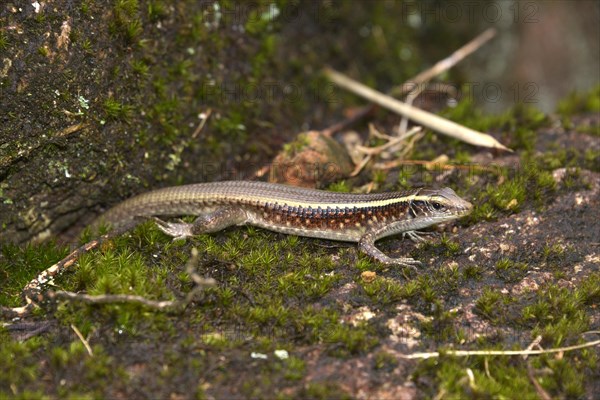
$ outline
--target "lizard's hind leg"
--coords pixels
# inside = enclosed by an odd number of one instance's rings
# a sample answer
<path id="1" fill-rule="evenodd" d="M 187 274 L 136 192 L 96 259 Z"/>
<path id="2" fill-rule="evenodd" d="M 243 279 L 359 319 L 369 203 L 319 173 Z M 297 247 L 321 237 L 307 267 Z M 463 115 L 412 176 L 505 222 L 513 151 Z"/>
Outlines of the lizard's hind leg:
<path id="1" fill-rule="evenodd" d="M 166 222 L 159 219 L 155 218 L 158 227 L 166 234 L 174 238 L 174 240 L 183 239 L 200 234 L 217 232 L 231 226 L 238 225 L 242 225 L 247 222 L 248 217 L 245 211 L 238 207 L 222 207 L 212 212 L 201 215 L 192 223 L 178 222 Z"/>

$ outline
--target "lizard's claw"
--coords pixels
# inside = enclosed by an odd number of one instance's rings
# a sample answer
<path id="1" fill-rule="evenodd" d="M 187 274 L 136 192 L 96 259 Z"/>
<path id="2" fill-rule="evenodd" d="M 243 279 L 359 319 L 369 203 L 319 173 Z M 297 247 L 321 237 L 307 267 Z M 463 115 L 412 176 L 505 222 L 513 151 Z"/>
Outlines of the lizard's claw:
<path id="1" fill-rule="evenodd" d="M 425 242 L 426 242 L 426 239 L 425 239 L 419 235 L 425 236 L 434 235 L 434 233 L 432 232 L 423 232 L 417 231 L 411 230 L 413 231 L 407 231 L 402 233 L 403 238 L 407 236 L 414 242 L 420 243 Z"/>
<path id="2" fill-rule="evenodd" d="M 193 224 L 182 222 L 178 222 L 178 223 L 162 221 L 162 220 L 154 216 L 154 220 L 160 230 L 169 236 L 173 237 L 173 240 L 184 240 L 188 237 L 194 236 L 192 230 Z"/>
<path id="3" fill-rule="evenodd" d="M 418 260 L 408 257 L 403 257 L 401 258 L 389 258 L 389 260 L 387 260 L 386 264 L 390 265 L 394 265 L 409 268 L 416 272 L 418 271 L 417 267 L 424 265 Z"/>

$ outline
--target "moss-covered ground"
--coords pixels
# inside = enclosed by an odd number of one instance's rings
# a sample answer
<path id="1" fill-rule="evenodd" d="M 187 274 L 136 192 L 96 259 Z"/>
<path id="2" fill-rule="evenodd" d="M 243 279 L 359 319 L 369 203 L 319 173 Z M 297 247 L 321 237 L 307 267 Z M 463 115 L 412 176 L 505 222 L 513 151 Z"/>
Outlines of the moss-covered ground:
<path id="1" fill-rule="evenodd" d="M 391 237 L 378 244 L 388 255 L 411 255 L 425 264 L 417 270 L 383 266 L 359 253 L 355 245 L 281 235 L 249 227 L 235 228 L 175 243 L 148 222 L 83 256 L 69 271 L 53 280 L 50 288 L 95 294 L 135 294 L 154 300 L 182 299 L 194 287 L 185 269 L 194 247 L 200 254 L 194 266 L 200 275 L 215 278 L 217 286 L 204 290 L 181 312 L 160 312 L 133 304 L 92 305 L 65 301 L 46 303 L 25 321 L 8 321 L 0 330 L 0 398 L 411 398 L 536 398 L 544 391 L 554 398 L 594 398 L 599 391 L 598 347 L 541 356 L 451 356 L 450 350 L 524 349 L 537 339 L 543 349 L 597 340 L 600 327 L 600 224 L 596 215 L 600 207 L 599 88 L 567 97 L 552 116 L 520 105 L 500 116 L 485 115 L 466 101 L 442 114 L 472 128 L 490 132 L 516 153 L 495 155 L 430 133 L 419 142 L 411 159 L 430 160 L 447 153 L 450 163 L 468 167 L 451 170 L 413 167 L 374 173 L 332 185 L 331 190 L 349 191 L 370 180 L 382 191 L 422 185 L 450 186 L 476 206 L 472 215 L 440 229 L 439 236 L 420 246 Z M 334 103 L 318 70 L 333 59 L 343 70 L 350 63 L 366 83 L 380 87 L 412 77 L 422 68 L 418 58 L 402 59 L 408 50 L 419 54 L 409 28 L 386 17 L 386 6 L 365 9 L 369 19 L 377 19 L 387 35 L 407 39 L 387 42 L 377 35 L 355 47 L 364 15 L 354 9 L 318 7 L 319 18 L 301 16 L 282 21 L 264 13 L 287 9 L 284 2 L 261 2 L 233 13 L 235 2 L 218 2 L 199 9 L 196 2 L 118 0 L 101 2 L 84 1 L 34 12 L 30 3 L 12 2 L 0 11 L 8 29 L 0 29 L 0 106 L 4 111 L 0 163 L 0 306 L 19 306 L 21 289 L 32 277 L 66 255 L 69 248 L 54 238 L 70 238 L 105 207 L 144 189 L 179 183 L 247 177 L 305 126 L 326 125 L 327 110 L 360 102 L 353 96 L 336 92 Z M 257 100 L 252 90 L 271 79 L 310 89 L 292 100 L 286 96 Z M 283 38 L 293 43 L 303 28 L 323 34 L 294 49 L 284 45 Z M 440 358 L 406 360 L 404 354 L 440 350 Z M 377 122 L 390 130 L 398 118 L 380 113 Z M 204 130 L 194 137 L 202 112 L 213 111 Z M 336 18 L 345 20 L 349 32 L 337 32 Z M 31 238 L 48 239 L 39 244 L 19 244 Z M 87 231 L 79 240 L 84 242 L 95 234 Z"/>
<path id="2" fill-rule="evenodd" d="M 474 213 L 420 247 L 392 238 L 379 245 L 390 254 L 409 254 L 427 264 L 416 272 L 410 269 L 383 266 L 359 253 L 353 245 L 275 234 L 248 226 L 174 243 L 149 222 L 81 257 L 75 268 L 51 282 L 54 289 L 101 294 L 133 294 L 156 300 L 182 299 L 194 286 L 184 269 L 193 247 L 200 251 L 196 271 L 217 280 L 217 286 L 205 290 L 181 312 L 158 312 L 135 304 L 91 305 L 74 302 L 48 303 L 27 322 L 48 325 L 43 333 L 20 342 L 21 331 L 3 329 L 0 354 L 4 368 L 0 384 L 3 395 L 19 397 L 216 397 L 345 398 L 364 392 L 376 396 L 390 395 L 515 397 L 533 398 L 539 395 L 533 381 L 553 397 L 577 398 L 592 397 L 598 386 L 598 348 L 531 357 L 483 356 L 457 357 L 447 355 L 427 360 L 404 360 L 401 355 L 421 351 L 524 349 L 538 337 L 541 348 L 567 346 L 597 339 L 600 278 L 597 245 L 599 224 L 591 219 L 598 206 L 599 183 L 597 162 L 576 148 L 565 149 L 576 156 L 570 160 L 546 144 L 548 118 L 532 110 L 519 110 L 491 121 L 489 128 L 519 126 L 519 131 L 505 136 L 518 154 L 498 157 L 495 169 L 452 172 L 444 181 L 475 204 Z M 20 305 L 20 288 L 37 272 L 66 255 L 66 248 L 51 244 L 22 247 L 3 245 L 1 304 Z M 442 139 L 436 146 L 451 148 L 457 163 L 468 165 L 468 147 Z M 383 189 L 401 188 L 408 176 L 400 171 L 378 178 Z M 426 182 L 440 172 L 425 170 L 407 178 Z M 552 172 L 561 167 L 575 167 L 557 182 Z M 568 117 L 577 121 L 590 109 L 586 108 Z M 347 182 L 332 189 L 349 191 L 352 185 Z M 91 349 L 87 349 L 74 330 L 80 331 Z M 415 152 L 431 151 L 425 142 Z M 94 235 L 87 232 L 82 241 Z"/>

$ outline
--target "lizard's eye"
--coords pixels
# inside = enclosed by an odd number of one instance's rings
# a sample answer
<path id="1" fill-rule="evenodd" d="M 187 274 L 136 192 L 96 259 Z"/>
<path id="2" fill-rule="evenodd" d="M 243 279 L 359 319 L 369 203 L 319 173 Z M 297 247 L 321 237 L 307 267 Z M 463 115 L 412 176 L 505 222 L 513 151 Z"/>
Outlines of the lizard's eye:
<path id="1" fill-rule="evenodd" d="M 440 210 L 444 207 L 443 206 L 442 204 L 437 202 L 433 202 L 432 205 L 435 210 Z"/>

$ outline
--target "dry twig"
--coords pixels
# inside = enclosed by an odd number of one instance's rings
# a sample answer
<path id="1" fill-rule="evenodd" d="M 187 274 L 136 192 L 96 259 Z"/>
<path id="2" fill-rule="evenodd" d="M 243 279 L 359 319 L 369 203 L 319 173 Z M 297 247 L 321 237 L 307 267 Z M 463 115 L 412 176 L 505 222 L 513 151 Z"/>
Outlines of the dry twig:
<path id="1" fill-rule="evenodd" d="M 80 255 L 97 247 L 106 240 L 116 235 L 119 232 L 113 232 L 108 234 L 104 235 L 81 246 L 72 252 L 64 258 L 43 271 L 35 278 L 28 283 L 23 290 L 26 304 L 24 306 L 11 308 L 7 307 L 0 307 L 0 314 L 12 318 L 20 318 L 29 314 L 36 305 L 36 303 L 42 301 L 44 297 L 42 294 L 42 287 L 50 281 L 54 277 L 63 272 L 77 261 Z"/>
<path id="2" fill-rule="evenodd" d="M 541 400 L 551 400 L 552 398 L 548 393 L 541 385 L 535 377 L 534 371 L 530 360 L 526 362 L 528 378 L 531 382 L 533 385 L 538 395 Z"/>
<path id="3" fill-rule="evenodd" d="M 115 303 L 138 304 L 159 311 L 171 310 L 178 311 L 182 309 L 194 300 L 195 296 L 201 291 L 205 289 L 216 285 L 216 281 L 212 278 L 204 278 L 198 275 L 194 266 L 197 262 L 198 258 L 198 250 L 193 247 L 191 256 L 186 265 L 186 271 L 194 283 L 194 287 L 183 299 L 156 301 L 148 299 L 142 296 L 135 295 L 115 294 L 93 295 L 64 291 L 48 292 L 47 296 L 51 299 L 60 299 L 74 301 L 78 301 L 90 304 L 111 304 Z"/>
<path id="4" fill-rule="evenodd" d="M 70 326 L 75 333 L 83 344 L 87 351 L 90 356 L 93 356 L 93 352 L 91 346 L 90 346 L 88 341 L 84 338 L 82 334 L 79 330 L 75 325 L 71 324 Z"/>
<path id="5" fill-rule="evenodd" d="M 358 175 L 364 168 L 372 158 L 373 156 L 369 154 L 367 154 L 362 160 L 355 168 L 350 174 L 350 177 L 354 177 Z"/>
<path id="6" fill-rule="evenodd" d="M 496 35 L 496 30 L 493 28 L 489 28 L 466 44 L 461 47 L 444 59 L 439 61 L 430 68 L 420 73 L 413 78 L 402 85 L 395 88 L 390 91 L 390 96 L 399 97 L 413 90 L 414 85 L 418 85 L 426 82 L 445 71 L 451 68 L 468 56 L 477 50 L 490 40 Z"/>
<path id="7" fill-rule="evenodd" d="M 420 124 L 433 130 L 473 145 L 511 151 L 491 136 L 468 128 L 433 114 L 401 102 L 389 96 L 383 94 L 360 83 L 330 68 L 325 68 L 324 72 L 330 80 L 342 87 L 368 100 L 384 107 L 401 115 L 405 115 L 412 120 Z"/>
<path id="8" fill-rule="evenodd" d="M 424 83 L 430 80 L 437 75 L 452 67 L 474 52 L 490 40 L 496 35 L 496 31 L 493 27 L 488 29 L 444 59 L 436 63 L 435 65 L 392 89 L 389 94 L 394 97 L 400 97 L 408 93 L 418 89 Z M 353 114 L 350 118 L 322 131 L 326 135 L 331 135 L 339 131 L 370 114 L 376 107 L 375 103 L 362 108 Z"/>
<path id="9" fill-rule="evenodd" d="M 194 282 L 195 286 L 183 300 L 165 301 L 153 301 L 140 296 L 130 295 L 92 295 L 62 291 L 50 291 L 42 293 L 43 287 L 53 278 L 63 272 L 77 261 L 80 255 L 97 247 L 106 240 L 120 233 L 119 231 L 114 231 L 89 242 L 73 251 L 66 257 L 40 273 L 37 277 L 28 283 L 23 290 L 26 304 L 20 307 L 0 307 L 0 315 L 11 318 L 21 318 L 30 314 L 39 303 L 47 299 L 61 299 L 96 304 L 119 303 L 135 303 L 159 310 L 182 308 L 191 302 L 197 293 L 207 287 L 216 285 L 216 281 L 211 278 L 202 278 L 195 272 L 193 265 L 197 260 L 197 249 L 192 249 L 192 256 L 188 262 L 186 270 Z"/>
<path id="10" fill-rule="evenodd" d="M 400 137 L 391 137 L 387 143 L 383 145 L 375 147 L 357 146 L 357 149 L 365 154 L 370 155 L 377 155 L 396 146 L 404 141 L 410 137 L 422 131 L 422 127 L 414 127 L 410 131 Z"/>
<path id="11" fill-rule="evenodd" d="M 571 351 L 591 347 L 600 346 L 600 340 L 597 340 L 577 345 L 557 348 L 530 350 L 471 350 L 449 350 L 441 352 L 420 352 L 408 354 L 400 354 L 399 357 L 405 359 L 419 359 L 438 358 L 443 355 L 455 356 L 457 357 L 480 356 L 504 356 L 527 355 L 535 355 L 557 353 Z"/>
<path id="12" fill-rule="evenodd" d="M 430 170 L 436 169 L 449 170 L 453 170 L 457 169 L 462 170 L 473 170 L 490 172 L 499 175 L 501 175 L 502 168 L 498 166 L 488 166 L 475 164 L 469 165 L 446 164 L 438 161 L 418 160 L 393 160 L 388 162 L 378 163 L 373 166 L 374 169 L 383 170 L 387 170 L 396 168 L 400 166 L 411 165 L 421 165 Z"/>
<path id="13" fill-rule="evenodd" d="M 208 108 L 206 112 L 201 114 L 202 118 L 199 124 L 195 130 L 192 134 L 191 137 L 195 139 L 203 129 L 205 125 L 212 113 L 212 109 Z"/>

